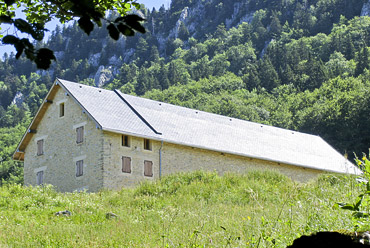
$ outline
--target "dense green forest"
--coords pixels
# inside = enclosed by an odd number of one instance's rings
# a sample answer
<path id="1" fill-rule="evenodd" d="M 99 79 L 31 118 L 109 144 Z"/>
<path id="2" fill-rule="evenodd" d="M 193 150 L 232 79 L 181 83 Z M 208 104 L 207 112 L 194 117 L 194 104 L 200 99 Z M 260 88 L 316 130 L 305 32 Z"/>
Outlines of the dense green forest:
<path id="1" fill-rule="evenodd" d="M 4 55 L 0 62 L 0 178 L 6 181 L 20 181 L 21 164 L 11 161 L 11 156 L 25 129 L 41 103 L 53 81 L 57 77 L 110 89 L 119 89 L 124 92 L 201 110 L 318 135 L 322 137 L 343 154 L 353 155 L 368 151 L 370 142 L 370 132 L 368 128 L 370 121 L 370 17 L 366 16 L 367 0 L 250 0 L 246 1 L 208 0 L 173 0 L 169 9 L 149 10 L 144 8 L 138 13 L 146 18 L 147 34 L 121 39 L 116 42 L 108 38 L 106 27 L 96 28 L 88 37 L 76 23 L 56 28 L 46 42 L 35 46 L 46 46 L 55 51 L 57 60 L 48 71 L 36 70 L 35 66 L 24 57 L 16 60 L 14 54 Z"/>

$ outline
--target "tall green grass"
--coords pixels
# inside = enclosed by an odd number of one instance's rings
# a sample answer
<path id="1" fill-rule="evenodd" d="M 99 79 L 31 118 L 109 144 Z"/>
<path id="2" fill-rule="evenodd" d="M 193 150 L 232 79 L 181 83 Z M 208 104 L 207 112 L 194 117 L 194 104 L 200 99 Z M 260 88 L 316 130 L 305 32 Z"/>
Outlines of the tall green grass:
<path id="1" fill-rule="evenodd" d="M 172 175 L 155 182 L 146 182 L 133 189 L 123 189 L 119 192 L 111 191 L 104 191 L 97 193 L 58 193 L 51 186 L 37 187 L 25 187 L 17 185 L 4 186 L 0 188 L 0 246 L 21 247 L 287 247 L 296 237 L 318 231 L 348 229 L 352 227 L 350 213 L 332 208 L 335 202 L 353 201 L 359 191 L 354 178 L 336 175 L 323 175 L 313 182 L 306 184 L 298 184 L 280 174 L 272 172 L 254 172 L 244 175 L 227 174 L 221 177 L 214 173 L 194 172 L 190 173 Z M 55 216 L 54 212 L 68 210 L 72 212 L 72 217 Z M 119 218 L 105 218 L 108 212 L 115 213 Z"/>

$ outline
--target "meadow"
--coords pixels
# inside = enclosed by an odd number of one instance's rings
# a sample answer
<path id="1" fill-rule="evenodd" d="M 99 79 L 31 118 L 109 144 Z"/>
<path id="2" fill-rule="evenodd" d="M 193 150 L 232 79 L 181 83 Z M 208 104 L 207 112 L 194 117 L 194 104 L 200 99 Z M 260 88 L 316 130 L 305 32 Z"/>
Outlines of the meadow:
<path id="1" fill-rule="evenodd" d="M 336 202 L 354 202 L 361 189 L 354 177 L 330 174 L 324 174 L 315 180 L 305 184 L 297 183 L 280 174 L 273 172 L 260 172 L 256 171 L 244 175 L 228 174 L 221 177 L 215 173 L 197 172 L 167 176 L 159 181 L 142 183 L 136 187 L 119 191 L 103 191 L 96 193 L 59 193 L 50 184 L 42 187 L 26 187 L 19 185 L 5 185 L 0 188 L 0 247 L 286 247 L 297 237 L 319 231 L 345 230 L 354 231 L 351 212 L 339 209 L 334 206 Z M 56 216 L 55 212 L 66 210 L 71 212 L 72 216 Z"/>

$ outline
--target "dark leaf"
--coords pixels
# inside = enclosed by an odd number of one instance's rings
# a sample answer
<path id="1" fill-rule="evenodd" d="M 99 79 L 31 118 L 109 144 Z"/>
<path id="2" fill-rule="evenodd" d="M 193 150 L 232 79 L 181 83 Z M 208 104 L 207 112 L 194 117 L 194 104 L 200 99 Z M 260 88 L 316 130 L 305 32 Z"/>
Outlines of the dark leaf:
<path id="1" fill-rule="evenodd" d="M 125 17 L 119 17 L 117 18 L 116 18 L 114 22 L 117 23 L 122 21 L 125 20 Z"/>
<path id="2" fill-rule="evenodd" d="M 226 230 L 226 228 L 222 226 L 220 226 L 225 232 Z"/>
<path id="3" fill-rule="evenodd" d="M 33 48 L 34 50 L 34 47 L 27 38 L 24 38 L 20 40 L 25 47 L 27 47 L 27 48 L 32 50 Z"/>
<path id="4" fill-rule="evenodd" d="M 119 38 L 119 31 L 114 24 L 109 24 L 107 27 L 107 28 L 109 32 L 110 37 L 114 39 L 114 40 L 118 40 Z"/>
<path id="5" fill-rule="evenodd" d="M 5 3 L 9 6 L 15 3 L 15 0 L 4 0 Z"/>
<path id="6" fill-rule="evenodd" d="M 354 210 L 359 211 L 359 207 L 361 206 L 362 201 L 364 197 L 363 193 L 362 195 L 361 193 L 358 198 L 359 198 L 359 199 L 355 205 L 354 206 Z"/>
<path id="7" fill-rule="evenodd" d="M 16 48 L 17 52 L 15 57 L 17 58 L 15 59 L 20 59 L 18 58 L 22 55 L 24 48 L 24 46 L 23 45 L 20 45 L 16 46 Z"/>
<path id="8" fill-rule="evenodd" d="M 27 58 L 31 60 L 32 61 L 36 60 L 35 59 L 35 54 L 33 49 L 31 50 L 32 49 L 27 49 L 23 52 L 25 52 Z"/>
<path id="9" fill-rule="evenodd" d="M 145 29 L 139 22 L 135 21 L 130 21 L 130 22 L 126 20 L 126 24 L 132 28 L 136 30 L 141 33 L 145 33 L 146 31 Z"/>
<path id="10" fill-rule="evenodd" d="M 27 33 L 32 35 L 34 32 L 33 28 L 32 28 L 31 24 L 30 24 L 26 21 L 22 19 L 16 19 L 14 22 L 15 27 L 22 32 Z"/>
<path id="11" fill-rule="evenodd" d="M 34 32 L 33 31 L 32 37 L 37 40 L 42 40 L 44 37 L 44 31 L 48 31 L 49 30 L 45 29 L 43 24 L 35 23 L 33 24 L 32 24 Z"/>
<path id="12" fill-rule="evenodd" d="M 105 16 L 103 14 L 99 12 L 94 10 L 92 13 L 90 13 L 91 18 L 100 26 L 98 23 L 102 22 L 99 20 Z"/>
<path id="13" fill-rule="evenodd" d="M 91 21 L 89 17 L 85 16 L 81 17 L 78 21 L 78 23 L 80 27 L 83 31 L 89 35 L 94 28 L 94 24 Z"/>
<path id="14" fill-rule="evenodd" d="M 0 23 L 5 23 L 12 24 L 13 22 L 12 18 L 9 16 L 5 15 L 1 15 L 0 18 Z"/>
<path id="15" fill-rule="evenodd" d="M 46 69 L 45 70 L 49 68 L 51 63 L 51 60 L 56 60 L 52 50 L 46 48 L 42 48 L 38 50 L 37 53 L 36 57 L 35 62 L 38 68 L 42 69 Z"/>
<path id="16" fill-rule="evenodd" d="M 354 211 L 354 206 L 351 204 L 338 203 L 338 206 L 342 209 Z"/>
<path id="17" fill-rule="evenodd" d="M 134 22 L 145 21 L 145 19 L 137 15 L 131 14 L 129 15 L 127 15 L 123 17 L 126 23 L 127 22 Z"/>
<path id="18" fill-rule="evenodd" d="M 6 36 L 2 39 L 2 43 L 5 44 L 13 44 L 13 45 L 18 43 L 20 40 L 16 37 L 12 35 L 8 35 Z"/>
<path id="19" fill-rule="evenodd" d="M 356 218 L 368 218 L 369 216 L 369 214 L 364 212 L 357 212 L 353 213 L 353 216 Z"/>
<path id="20" fill-rule="evenodd" d="M 124 35 L 127 36 L 134 36 L 135 32 L 129 27 L 128 26 L 121 23 L 117 25 L 118 30 Z"/>

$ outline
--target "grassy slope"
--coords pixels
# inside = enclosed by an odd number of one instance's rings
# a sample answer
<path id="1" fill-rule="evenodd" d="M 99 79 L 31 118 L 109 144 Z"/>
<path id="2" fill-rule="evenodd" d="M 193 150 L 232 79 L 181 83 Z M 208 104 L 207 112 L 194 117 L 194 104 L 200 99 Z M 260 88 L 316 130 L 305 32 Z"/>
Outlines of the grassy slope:
<path id="1" fill-rule="evenodd" d="M 342 176 L 324 175 L 314 182 L 307 184 L 296 184 L 282 175 L 271 172 L 254 172 L 243 176 L 231 174 L 221 177 L 214 173 L 195 172 L 190 174 L 178 174 L 164 178 L 161 182 L 145 183 L 133 189 L 124 189 L 119 192 L 105 191 L 97 193 L 58 193 L 49 186 L 42 187 L 3 186 L 0 190 L 0 246 L 7 245 L 14 247 L 192 247 L 258 247 L 285 247 L 300 235 L 322 230 L 351 229 L 350 213 L 342 210 L 333 209 L 333 203 L 340 201 L 352 201 L 359 191 L 353 179 Z M 67 209 L 72 212 L 72 217 L 58 217 L 53 213 Z M 118 218 L 107 219 L 105 215 L 108 211 L 118 214 Z"/>

